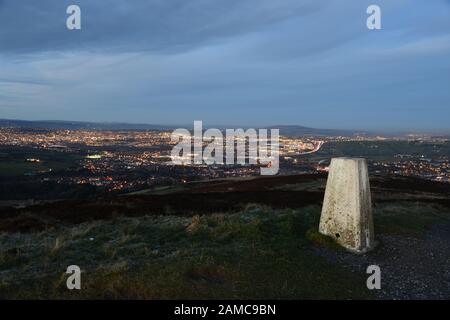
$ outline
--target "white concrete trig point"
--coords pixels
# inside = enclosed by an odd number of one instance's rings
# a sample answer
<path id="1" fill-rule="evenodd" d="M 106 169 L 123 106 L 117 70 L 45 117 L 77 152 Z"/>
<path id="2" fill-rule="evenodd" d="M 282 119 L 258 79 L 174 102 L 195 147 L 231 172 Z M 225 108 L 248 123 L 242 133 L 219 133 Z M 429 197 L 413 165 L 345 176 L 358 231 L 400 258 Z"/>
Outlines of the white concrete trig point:
<path id="1" fill-rule="evenodd" d="M 361 158 L 332 158 L 330 167 L 320 221 L 319 232 L 332 237 L 341 245 L 350 251 L 357 253 L 364 253 L 372 249 L 375 245 L 370 189 L 367 165 L 366 159 Z"/>

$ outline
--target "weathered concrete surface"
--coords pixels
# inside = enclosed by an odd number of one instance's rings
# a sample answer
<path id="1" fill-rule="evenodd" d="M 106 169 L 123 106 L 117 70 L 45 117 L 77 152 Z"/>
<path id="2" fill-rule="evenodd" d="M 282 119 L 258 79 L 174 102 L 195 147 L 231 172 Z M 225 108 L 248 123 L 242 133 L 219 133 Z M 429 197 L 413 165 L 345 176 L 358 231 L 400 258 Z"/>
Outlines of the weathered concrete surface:
<path id="1" fill-rule="evenodd" d="M 370 188 L 368 174 L 367 163 L 365 159 L 359 158 L 333 158 L 331 162 L 330 167 L 320 221 L 319 232 L 335 238 L 337 242 L 347 249 L 357 253 L 362 253 L 366 252 L 374 247 L 374 235 Z"/>

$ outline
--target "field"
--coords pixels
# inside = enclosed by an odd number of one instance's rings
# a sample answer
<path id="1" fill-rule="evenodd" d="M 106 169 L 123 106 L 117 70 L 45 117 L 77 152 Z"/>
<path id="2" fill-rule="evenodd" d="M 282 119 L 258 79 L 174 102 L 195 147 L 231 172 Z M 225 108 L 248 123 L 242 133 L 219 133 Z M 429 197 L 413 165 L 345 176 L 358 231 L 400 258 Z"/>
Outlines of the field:
<path id="1" fill-rule="evenodd" d="M 0 237 L 3 250 L 1 258 L 3 272 L 1 291 L 5 297 L 22 298 L 63 298 L 144 298 L 148 299 L 201 298 L 329 298 L 371 297 L 364 289 L 364 282 L 362 278 L 348 273 L 325 262 L 308 251 L 308 241 L 305 236 L 308 226 L 316 223 L 318 207 L 306 208 L 300 212 L 289 210 L 274 211 L 256 206 L 249 206 L 246 210 L 232 215 L 216 214 L 207 216 L 179 217 L 153 217 L 127 218 L 105 222 L 85 223 L 75 227 L 33 234 Z M 65 277 L 63 272 L 68 264 L 77 264 L 83 267 L 83 291 L 69 292 L 65 287 Z"/>
<path id="2" fill-rule="evenodd" d="M 94 201 L 78 203 L 64 201 L 5 212 L 0 215 L 0 296 L 4 298 L 52 298 L 145 299 L 214 298 L 334 299 L 415 298 L 419 297 L 450 298 L 450 293 L 446 281 L 450 280 L 448 265 L 450 258 L 450 240 L 445 229 L 450 225 L 449 198 L 445 185 L 417 180 L 393 180 L 373 179 L 373 186 L 376 234 L 380 245 L 372 252 L 363 256 L 354 256 L 338 248 L 333 241 L 317 233 L 325 177 L 318 175 L 250 179 L 246 181 L 216 181 L 181 190 L 175 186 L 172 193 L 123 196 L 100 203 Z M 367 290 L 365 268 L 374 262 L 386 270 L 382 290 L 375 292 Z M 82 291 L 68 291 L 65 286 L 67 265 L 78 264 L 82 270 Z M 432 253 L 434 260 L 420 255 Z"/>
<path id="3" fill-rule="evenodd" d="M 22 148 L 0 147 L 0 177 L 10 177 L 36 174 L 51 171 L 55 172 L 74 167 L 81 157 L 77 155 L 48 150 L 28 148 Z M 39 162 L 35 162 L 27 161 L 27 159 L 39 159 Z"/>
<path id="4" fill-rule="evenodd" d="M 326 143 L 319 151 L 310 157 L 314 159 L 328 159 L 332 157 L 346 156 L 347 157 L 361 157 L 373 160 L 383 161 L 387 160 L 392 161 L 395 155 L 403 154 L 404 155 L 411 155 L 417 157 L 424 155 L 431 158 L 450 157 L 450 142 L 447 141 L 439 143 L 437 142 L 429 143 L 421 141 L 350 141 Z"/>

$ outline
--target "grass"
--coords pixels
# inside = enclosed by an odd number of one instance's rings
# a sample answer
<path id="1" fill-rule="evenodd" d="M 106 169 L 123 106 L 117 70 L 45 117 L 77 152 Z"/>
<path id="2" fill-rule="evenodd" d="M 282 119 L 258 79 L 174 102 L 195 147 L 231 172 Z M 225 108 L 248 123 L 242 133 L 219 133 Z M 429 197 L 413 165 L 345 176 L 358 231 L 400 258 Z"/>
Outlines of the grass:
<path id="1" fill-rule="evenodd" d="M 43 298 L 58 299 L 62 298 L 111 299 L 188 299 L 287 298 L 331 299 L 338 298 L 370 298 L 363 276 L 352 274 L 337 266 L 327 263 L 310 251 L 311 242 L 306 237 L 306 231 L 318 222 L 319 208 L 314 206 L 296 210 L 274 210 L 250 204 L 240 212 L 229 215 L 218 213 L 206 216 L 182 217 L 145 217 L 88 223 L 71 228 L 53 229 L 38 233 L 22 234 L 1 234 L 0 239 L 0 298 Z M 71 264 L 79 265 L 82 270 L 82 291 L 68 291 L 65 286 L 66 277 L 65 270 Z"/>
<path id="2" fill-rule="evenodd" d="M 146 216 L 135 218 L 117 218 L 107 221 L 88 222 L 72 227 L 58 227 L 35 233 L 0 233 L 0 298 L 16 299 L 31 298 L 68 299 L 254 299 L 368 299 L 374 298 L 365 286 L 366 275 L 353 273 L 339 265 L 326 261 L 315 253 L 314 247 L 326 250 L 342 250 L 333 240 L 317 232 L 320 214 L 320 206 L 312 206 L 296 209 L 275 209 L 265 206 L 249 204 L 234 214 L 215 213 L 189 217 L 173 216 Z M 410 202 L 377 203 L 374 211 L 376 234 L 392 234 L 422 237 L 432 224 L 448 220 L 448 210 L 432 203 Z M 73 264 L 78 265 L 82 268 L 82 291 L 70 291 L 66 289 L 66 267 Z"/>
<path id="3" fill-rule="evenodd" d="M 71 156 L 67 156 L 66 158 L 62 158 L 57 160 L 45 160 L 38 163 L 26 162 L 24 158 L 17 159 L 11 160 L 0 160 L 0 175 L 2 176 L 9 177 L 27 174 L 35 174 L 43 172 L 48 172 L 49 170 L 56 171 L 60 171 L 65 170 L 69 168 L 74 165 L 75 161 L 77 161 L 82 158 Z"/>
<path id="4" fill-rule="evenodd" d="M 378 233 L 400 235 L 409 236 L 419 238 L 423 236 L 430 228 L 433 224 L 441 222 L 447 222 L 448 224 L 450 218 L 448 210 L 438 205 L 417 201 L 406 202 L 398 201 L 396 202 L 378 203 L 374 210 L 374 218 L 375 232 Z"/>
<path id="5" fill-rule="evenodd" d="M 338 251 L 344 250 L 334 239 L 333 237 L 327 236 L 320 233 L 319 232 L 316 228 L 312 228 L 307 231 L 306 236 L 308 240 L 309 240 L 316 245 L 326 248 L 336 250 L 340 250 Z"/>
<path id="6" fill-rule="evenodd" d="M 318 180 L 306 182 L 294 184 L 288 184 L 280 186 L 274 187 L 273 190 L 292 191 L 308 191 L 312 192 L 321 191 L 325 190 L 326 183 L 326 179 L 316 179 Z"/>

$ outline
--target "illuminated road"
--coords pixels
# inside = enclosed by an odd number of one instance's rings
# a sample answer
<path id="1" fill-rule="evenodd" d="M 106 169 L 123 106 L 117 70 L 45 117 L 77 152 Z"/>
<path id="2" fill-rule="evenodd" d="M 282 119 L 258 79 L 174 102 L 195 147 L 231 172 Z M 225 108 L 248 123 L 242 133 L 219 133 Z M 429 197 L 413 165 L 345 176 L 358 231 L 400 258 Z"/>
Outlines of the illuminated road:
<path id="1" fill-rule="evenodd" d="M 299 155 L 303 155 L 315 153 L 315 152 L 319 151 L 322 146 L 323 146 L 324 142 L 325 141 L 319 141 L 314 144 L 314 148 L 313 150 L 300 153 Z"/>

